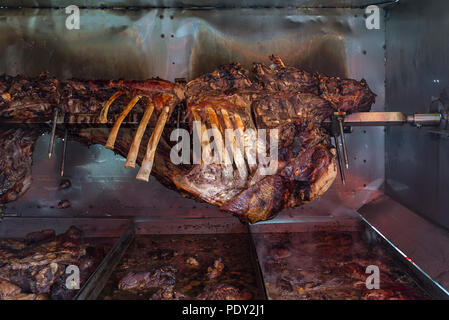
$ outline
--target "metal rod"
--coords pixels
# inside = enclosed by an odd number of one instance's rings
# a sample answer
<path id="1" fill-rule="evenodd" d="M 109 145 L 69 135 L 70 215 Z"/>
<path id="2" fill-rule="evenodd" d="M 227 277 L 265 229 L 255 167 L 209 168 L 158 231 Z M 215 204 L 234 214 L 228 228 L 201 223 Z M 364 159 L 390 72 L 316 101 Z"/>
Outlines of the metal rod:
<path id="1" fill-rule="evenodd" d="M 53 113 L 52 128 L 48 155 L 49 159 L 51 159 L 53 151 L 55 137 L 56 131 L 56 127 L 58 115 L 58 111 L 59 112 L 58 108 L 55 108 Z"/>
<path id="2" fill-rule="evenodd" d="M 121 236 L 103 260 L 95 272 L 88 279 L 75 298 L 75 300 L 96 300 L 103 289 L 115 268 L 119 263 L 134 238 L 135 232 L 134 224 L 132 222 L 129 227 Z"/>
<path id="3" fill-rule="evenodd" d="M 360 112 L 351 114 L 345 116 L 344 121 L 344 126 L 391 126 L 402 125 L 408 123 L 415 126 L 439 126 L 441 119 L 441 114 L 437 113 L 419 114 L 415 114 L 407 115 L 401 112 Z"/>
<path id="4" fill-rule="evenodd" d="M 253 299 L 260 300 L 267 300 L 267 296 L 268 297 L 262 270 L 261 269 L 261 265 L 258 258 L 257 251 L 254 240 L 253 233 L 252 235 L 250 224 L 247 224 L 247 228 L 248 232 L 249 240 L 250 258 L 255 274 L 256 281 L 258 288 L 257 296 Z"/>
<path id="5" fill-rule="evenodd" d="M 62 156 L 60 170 L 60 175 L 61 177 L 64 176 L 65 159 L 66 157 L 67 142 L 68 136 L 68 130 L 66 127 L 64 132 L 63 147 Z"/>
<path id="6" fill-rule="evenodd" d="M 442 115 L 438 113 L 434 114 L 424 114 L 414 113 L 416 114 L 406 116 L 407 122 L 412 125 L 419 127 L 424 126 L 439 126 L 441 122 L 442 118 Z"/>
<path id="7" fill-rule="evenodd" d="M 351 114 L 345 116 L 344 121 L 344 127 L 363 126 L 390 126 L 403 125 L 407 123 L 414 125 L 419 124 L 427 126 L 438 126 L 441 121 L 441 114 L 437 113 L 425 114 L 418 114 L 406 115 L 401 112 L 359 112 Z M 109 127 L 115 123 L 119 115 L 117 114 L 110 114 L 106 123 L 101 123 L 98 114 L 84 113 L 75 113 L 62 115 L 57 117 L 57 124 L 72 125 L 83 125 L 93 127 Z M 1 118 L 0 124 L 5 125 L 41 125 L 48 124 L 51 122 L 46 118 L 34 118 L 23 120 L 18 120 L 14 118 Z M 138 113 L 130 113 L 122 123 L 122 126 L 138 126 L 144 113 L 136 112 Z M 323 124 L 329 124 L 332 120 L 326 119 Z M 173 122 L 172 127 L 176 126 Z M 183 120 L 179 123 L 185 123 Z"/>
<path id="8" fill-rule="evenodd" d="M 343 122 L 343 118 L 339 116 L 338 118 L 339 128 L 341 139 L 343 151 L 343 155 L 346 169 L 350 168 L 349 167 L 349 163 L 348 158 L 346 145 L 344 133 Z"/>
<path id="9" fill-rule="evenodd" d="M 345 186 L 345 175 L 343 169 L 343 165 L 340 150 L 338 138 L 338 136 L 334 134 L 335 145 L 337 154 L 337 157 L 340 174 L 343 186 L 344 184 Z"/>

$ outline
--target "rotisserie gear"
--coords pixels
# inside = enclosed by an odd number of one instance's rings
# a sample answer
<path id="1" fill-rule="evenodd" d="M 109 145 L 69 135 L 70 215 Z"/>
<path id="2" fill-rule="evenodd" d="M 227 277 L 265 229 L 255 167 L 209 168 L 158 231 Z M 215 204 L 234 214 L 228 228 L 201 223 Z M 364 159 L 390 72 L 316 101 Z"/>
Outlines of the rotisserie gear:
<path id="1" fill-rule="evenodd" d="M 375 99 L 366 82 L 328 77 L 285 66 L 279 56 L 271 56 L 273 67 L 255 63 L 252 75 L 238 63 L 221 66 L 214 71 L 194 79 L 186 84 L 170 82 L 158 79 L 143 81 L 91 81 L 69 80 L 62 82 L 44 75 L 38 78 L 11 77 L 3 76 L 0 80 L 0 117 L 8 117 L 23 121 L 32 118 L 50 119 L 56 105 L 64 114 L 91 113 L 99 115 L 100 122 L 106 122 L 108 114 L 122 110 L 109 134 L 105 128 L 71 129 L 68 137 L 87 144 L 100 143 L 128 158 L 124 167 L 134 168 L 136 162 L 141 165 L 137 178 L 147 181 L 151 172 L 162 183 L 188 197 L 210 203 L 252 222 L 269 219 L 283 209 L 305 204 L 322 195 L 331 185 L 336 175 L 335 149 L 330 142 L 329 134 L 320 124 L 336 111 L 352 112 L 369 110 Z M 171 116 L 176 106 L 185 109 L 193 140 L 196 133 L 203 149 L 201 162 L 176 166 L 170 159 L 171 148 L 170 135 L 164 128 L 166 124 L 176 122 Z M 0 183 L 0 202 L 7 202 L 15 199 L 27 189 L 21 185 L 29 184 L 31 153 L 22 146 L 18 151 L 28 166 L 23 175 L 16 178 L 4 177 Z M 135 135 L 126 130 L 119 130 L 122 123 L 131 110 L 145 112 Z M 277 159 L 267 160 L 263 157 L 274 144 L 277 139 Z M 266 150 L 259 150 L 261 130 L 266 130 L 267 141 Z M 148 123 L 156 123 L 150 137 L 145 133 Z M 20 141 L 24 135 L 31 135 L 26 131 L 17 131 L 15 140 Z M 11 172 L 14 161 L 6 161 L 6 172 Z M 231 129 L 230 143 L 226 146 L 226 129 Z M 141 141 L 148 141 L 147 148 L 140 148 Z M 208 158 L 219 159 L 214 163 L 207 162 Z M 12 156 L 3 151 L 1 157 Z M 210 139 L 214 141 L 212 153 Z"/>

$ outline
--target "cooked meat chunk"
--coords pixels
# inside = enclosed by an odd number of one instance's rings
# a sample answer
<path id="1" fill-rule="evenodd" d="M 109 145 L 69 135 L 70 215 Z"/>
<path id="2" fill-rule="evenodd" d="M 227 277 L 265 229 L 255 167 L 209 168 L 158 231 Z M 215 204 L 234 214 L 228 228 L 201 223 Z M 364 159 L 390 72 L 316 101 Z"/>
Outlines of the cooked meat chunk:
<path id="1" fill-rule="evenodd" d="M 137 272 L 139 273 L 132 272 L 128 273 L 125 277 L 120 280 L 118 287 L 121 290 L 146 289 L 149 288 L 165 288 L 169 287 L 173 288 L 175 281 L 175 274 L 176 270 L 170 266 L 165 266 L 146 272 Z"/>
<path id="2" fill-rule="evenodd" d="M 4 239 L 0 241 L 3 253 L 0 257 L 0 299 L 42 299 L 51 297 L 53 299 L 72 299 L 78 291 L 67 288 L 66 283 L 67 276 L 66 269 L 70 264 L 78 267 L 80 271 L 80 286 L 87 279 L 96 268 L 105 254 L 104 250 L 100 248 L 94 248 L 82 243 L 82 231 L 72 225 L 65 233 L 55 236 L 55 230 L 46 230 L 29 233 L 23 241 L 12 239 Z"/>

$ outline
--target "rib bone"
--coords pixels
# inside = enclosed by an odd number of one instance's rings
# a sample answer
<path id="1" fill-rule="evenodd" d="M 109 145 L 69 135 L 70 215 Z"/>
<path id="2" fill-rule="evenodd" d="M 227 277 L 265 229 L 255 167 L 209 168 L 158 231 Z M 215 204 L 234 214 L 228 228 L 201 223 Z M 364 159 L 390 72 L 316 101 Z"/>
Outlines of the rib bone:
<path id="1" fill-rule="evenodd" d="M 206 125 L 201 121 L 201 117 L 195 112 L 197 111 L 192 110 L 192 114 L 194 118 L 194 120 L 201 123 L 201 129 L 197 128 L 196 128 L 199 135 L 200 133 L 201 151 L 202 149 L 201 156 L 201 163 L 203 164 L 207 163 L 206 164 L 211 162 L 212 152 L 210 146 L 210 137 L 208 136 L 207 129 Z"/>
<path id="2" fill-rule="evenodd" d="M 115 140 L 116 140 L 118 132 L 122 122 L 135 105 L 139 100 L 142 97 L 139 95 L 137 95 L 129 102 L 125 109 L 124 109 L 115 123 L 110 133 L 106 144 L 105 147 L 112 150 L 114 149 Z"/>
<path id="3" fill-rule="evenodd" d="M 167 105 L 162 111 L 159 117 L 154 130 L 150 138 L 148 143 L 145 157 L 142 162 L 140 169 L 136 177 L 136 179 L 145 181 L 149 182 L 149 177 L 151 172 L 154 160 L 155 152 L 167 120 L 170 109 Z"/>
<path id="4" fill-rule="evenodd" d="M 210 107 L 208 107 L 208 113 L 214 138 L 214 141 L 216 145 L 220 160 L 220 162 L 223 167 L 223 174 L 225 178 L 233 178 L 233 169 L 230 158 L 224 143 L 223 137 L 221 133 L 222 132 L 220 124 L 218 120 L 216 112 Z"/>
<path id="5" fill-rule="evenodd" d="M 124 93 L 120 91 L 115 92 L 105 104 L 102 109 L 100 114 L 99 121 L 101 123 L 107 123 L 107 119 L 108 111 L 113 102 L 121 95 Z"/>
<path id="6" fill-rule="evenodd" d="M 146 109 L 138 128 L 133 140 L 132 144 L 128 153 L 127 159 L 125 164 L 125 168 L 135 168 L 135 164 L 136 160 L 139 150 L 142 138 L 144 134 L 154 109 L 154 104 L 150 101 Z"/>
<path id="7" fill-rule="evenodd" d="M 255 158 L 257 154 L 256 152 L 257 148 L 256 142 L 257 136 L 251 136 L 251 129 L 245 132 L 245 128 L 242 120 L 240 116 L 236 113 L 234 116 L 235 123 L 238 130 L 239 138 L 244 141 L 240 141 L 240 146 L 244 146 L 245 151 L 248 165 L 251 172 L 255 171 L 257 168 L 257 163 Z"/>
<path id="8" fill-rule="evenodd" d="M 226 139 L 230 139 L 230 145 L 231 149 L 235 162 L 237 168 L 240 176 L 245 181 L 248 175 L 246 164 L 243 155 L 243 150 L 238 146 L 236 138 L 234 135 L 234 130 L 228 113 L 225 109 L 221 109 L 221 114 L 222 114 L 226 129 L 227 129 L 225 135 L 226 135 Z"/>

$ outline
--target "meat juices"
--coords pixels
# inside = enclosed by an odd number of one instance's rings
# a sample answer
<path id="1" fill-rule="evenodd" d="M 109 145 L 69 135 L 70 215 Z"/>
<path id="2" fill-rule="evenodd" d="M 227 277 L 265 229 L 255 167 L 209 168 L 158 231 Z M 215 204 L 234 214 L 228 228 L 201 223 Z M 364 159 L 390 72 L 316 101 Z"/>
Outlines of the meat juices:
<path id="1" fill-rule="evenodd" d="M 314 200 L 325 192 L 332 184 L 336 176 L 335 150 L 330 141 L 329 133 L 322 128 L 322 122 L 336 111 L 353 112 L 368 111 L 375 100 L 375 96 L 364 81 L 335 78 L 314 74 L 284 65 L 279 56 L 271 56 L 272 68 L 259 63 L 254 64 L 252 74 L 238 63 L 224 65 L 185 84 L 173 83 L 159 79 L 141 81 L 75 80 L 59 81 L 44 74 L 37 78 L 0 76 L 0 118 L 13 118 L 20 122 L 35 118 L 50 120 L 54 107 L 59 107 L 64 114 L 91 113 L 107 117 L 106 109 L 113 113 L 119 113 L 131 101 L 139 101 L 132 110 L 141 113 L 151 104 L 154 108 L 153 114 L 165 124 L 174 125 L 176 121 L 171 115 L 176 106 L 184 109 L 191 132 L 194 120 L 200 120 L 205 129 L 214 128 L 224 138 L 226 128 L 247 133 L 251 129 L 258 131 L 265 129 L 268 135 L 273 130 L 279 130 L 278 163 L 272 175 L 262 175 L 264 165 L 260 162 L 253 163 L 247 158 L 236 156 L 235 167 L 222 164 L 195 164 L 179 166 L 170 161 L 170 151 L 174 144 L 170 140 L 170 132 L 164 130 L 158 144 L 153 142 L 150 154 L 151 164 L 144 164 L 160 182 L 169 188 L 177 190 L 183 195 L 199 201 L 205 201 L 233 214 L 246 221 L 255 222 L 272 218 L 282 209 L 298 206 Z M 24 129 L 9 134 L 16 135 L 14 149 L 22 156 L 23 167 L 22 174 L 18 176 L 9 169 L 19 163 L 11 160 L 4 162 L 7 175 L 0 178 L 0 202 L 10 202 L 24 193 L 29 185 L 31 153 L 20 141 L 35 134 Z M 134 141 L 133 131 L 123 129 L 114 133 L 111 140 L 106 128 L 78 128 L 69 130 L 69 138 L 86 144 L 104 144 L 125 157 Z M 147 153 L 143 147 L 137 150 L 133 149 L 132 163 L 141 164 Z M 5 150 L 11 146 L 0 145 L 0 157 L 11 157 L 12 153 Z M 255 149 L 254 142 L 246 133 L 244 146 Z M 142 139 L 147 142 L 149 133 L 147 129 Z"/>

